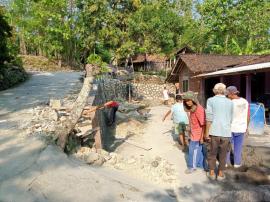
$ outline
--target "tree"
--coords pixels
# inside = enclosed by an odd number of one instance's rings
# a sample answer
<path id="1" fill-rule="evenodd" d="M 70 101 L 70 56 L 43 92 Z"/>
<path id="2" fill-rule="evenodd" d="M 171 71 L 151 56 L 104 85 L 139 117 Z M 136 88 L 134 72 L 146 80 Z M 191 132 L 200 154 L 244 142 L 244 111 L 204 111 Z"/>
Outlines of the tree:
<path id="1" fill-rule="evenodd" d="M 11 26 L 10 26 L 5 18 L 3 10 L 0 7 L 0 65 L 2 65 L 6 62 L 8 62 L 10 61 L 12 57 L 8 48 L 7 43 L 8 37 L 9 39 L 12 35 L 12 30 Z"/>
<path id="2" fill-rule="evenodd" d="M 161 2 L 151 3 L 143 5 L 129 20 L 129 33 L 130 37 L 138 43 L 139 48 L 138 52 L 153 53 L 163 53 L 168 55 L 176 49 L 179 45 L 180 38 L 183 32 L 183 21 L 181 16 L 174 12 L 170 3 L 166 3 L 162 0 Z"/>
<path id="3" fill-rule="evenodd" d="M 267 0 L 252 1 L 246 0 L 206 0 L 197 6 L 200 16 L 200 23 L 204 25 L 208 36 L 209 45 L 204 51 L 230 54 L 228 53 L 240 54 L 245 53 L 249 54 L 258 52 L 270 48 L 269 43 L 270 36 L 269 31 L 270 27 L 269 23 L 270 19 L 270 2 Z M 248 50 L 246 52 L 242 50 Z"/>

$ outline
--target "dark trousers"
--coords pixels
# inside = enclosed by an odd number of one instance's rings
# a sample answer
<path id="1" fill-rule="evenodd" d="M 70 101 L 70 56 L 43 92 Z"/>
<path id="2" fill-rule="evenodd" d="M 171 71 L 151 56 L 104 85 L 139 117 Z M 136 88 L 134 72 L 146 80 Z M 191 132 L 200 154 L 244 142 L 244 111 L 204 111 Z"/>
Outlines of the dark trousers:
<path id="1" fill-rule="evenodd" d="M 203 159 L 203 166 L 205 171 L 208 171 L 209 169 L 207 158 L 208 154 L 207 147 L 208 149 L 208 143 L 203 143 L 202 146 L 202 153 L 204 158 Z"/>
<path id="2" fill-rule="evenodd" d="M 217 155 L 218 153 L 219 161 L 219 170 L 225 170 L 226 160 L 227 152 L 229 151 L 230 139 L 231 138 L 215 136 L 210 136 L 211 138 L 211 140 L 209 144 L 209 148 L 208 159 L 209 169 L 211 170 L 215 170 L 216 166 Z"/>
<path id="3" fill-rule="evenodd" d="M 115 122 L 116 118 L 116 113 L 118 109 L 118 107 L 111 107 L 108 111 L 108 120 L 107 124 L 108 126 L 112 126 Z"/>

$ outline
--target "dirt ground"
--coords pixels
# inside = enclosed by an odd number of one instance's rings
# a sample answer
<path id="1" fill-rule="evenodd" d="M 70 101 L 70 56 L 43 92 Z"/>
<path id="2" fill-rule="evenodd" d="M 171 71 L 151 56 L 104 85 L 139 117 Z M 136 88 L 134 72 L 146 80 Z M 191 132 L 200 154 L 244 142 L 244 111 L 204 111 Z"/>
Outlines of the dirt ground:
<path id="1" fill-rule="evenodd" d="M 118 155 L 125 159 L 114 166 L 105 164 L 105 166 L 111 167 L 131 176 L 159 186 L 167 190 L 169 194 L 175 197 L 179 201 L 203 201 L 211 197 L 215 193 L 221 190 L 221 187 L 217 184 L 210 184 L 204 170 L 199 170 L 192 174 L 184 174 L 187 167 L 186 163 L 187 155 L 180 150 L 173 131 L 173 122 L 169 119 L 162 122 L 163 115 L 170 109 L 168 106 L 155 106 L 149 108 L 150 110 L 148 119 L 141 129 L 141 130 L 131 136 L 126 137 L 127 142 L 123 142 L 113 151 Z M 116 140 L 124 137 L 120 130 L 116 136 Z"/>
<path id="2" fill-rule="evenodd" d="M 181 151 L 177 142 L 173 130 L 173 122 L 169 119 L 162 123 L 162 118 L 169 108 L 166 106 L 153 106 L 149 108 L 149 117 L 143 125 L 137 125 L 131 122 L 125 123 L 124 127 L 116 133 L 116 141 L 125 138 L 126 142 L 122 142 L 116 147 L 114 151 L 121 160 L 117 163 L 112 165 L 104 163 L 106 167 L 113 168 L 131 176 L 159 186 L 166 189 L 173 196 L 179 201 L 204 201 L 214 197 L 218 193 L 220 193 L 225 190 L 229 191 L 233 189 L 240 190 L 245 186 L 252 190 L 257 185 L 269 185 L 270 174 L 269 169 L 269 149 L 268 145 L 269 141 L 267 132 L 263 137 L 251 136 L 247 136 L 243 155 L 243 159 L 246 165 L 237 170 L 230 167 L 226 173 L 227 178 L 226 182 L 218 182 L 210 183 L 204 171 L 197 171 L 192 174 L 185 174 L 187 155 Z M 263 148 L 261 142 L 264 138 L 263 144 Z"/>

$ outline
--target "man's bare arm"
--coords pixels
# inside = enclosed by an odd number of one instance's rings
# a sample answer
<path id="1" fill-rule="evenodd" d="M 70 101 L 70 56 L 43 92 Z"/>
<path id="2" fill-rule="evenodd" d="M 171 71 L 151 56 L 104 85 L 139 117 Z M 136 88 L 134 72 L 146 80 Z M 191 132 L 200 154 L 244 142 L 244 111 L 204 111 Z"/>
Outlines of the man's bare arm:
<path id="1" fill-rule="evenodd" d="M 209 132 L 212 122 L 208 121 L 207 120 L 206 124 L 204 136 L 204 137 L 207 141 L 209 138 Z"/>
<path id="2" fill-rule="evenodd" d="M 169 110 L 165 115 L 163 118 L 163 120 L 164 122 L 166 118 L 171 114 L 171 110 Z"/>

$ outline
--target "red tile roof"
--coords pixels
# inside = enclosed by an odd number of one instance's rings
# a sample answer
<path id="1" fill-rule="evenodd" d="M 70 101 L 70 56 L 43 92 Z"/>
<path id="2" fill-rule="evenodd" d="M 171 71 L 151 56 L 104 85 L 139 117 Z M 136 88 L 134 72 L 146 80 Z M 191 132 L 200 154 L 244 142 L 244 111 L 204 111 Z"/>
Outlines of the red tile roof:
<path id="1" fill-rule="evenodd" d="M 200 73 L 210 72 L 229 68 L 234 67 L 247 61 L 251 61 L 256 59 L 260 57 L 260 56 L 255 55 L 245 56 L 223 55 L 203 54 L 180 54 L 174 67 L 166 80 L 166 81 L 171 82 L 179 81 L 178 80 L 178 76 L 183 66 L 186 66 L 189 70 L 195 74 Z"/>
<path id="2" fill-rule="evenodd" d="M 204 54 L 185 54 L 180 56 L 181 60 L 185 63 L 190 70 L 195 73 L 204 72 L 216 71 L 217 70 L 224 69 L 235 66 L 245 61 L 253 59 L 258 58 L 258 56 L 242 56 L 222 55 L 214 55 L 208 54 L 210 55 Z"/>
<path id="3" fill-rule="evenodd" d="M 270 54 L 268 55 L 262 55 L 257 57 L 243 62 L 236 66 L 237 67 L 248 65 L 250 65 L 262 63 L 270 62 Z"/>

